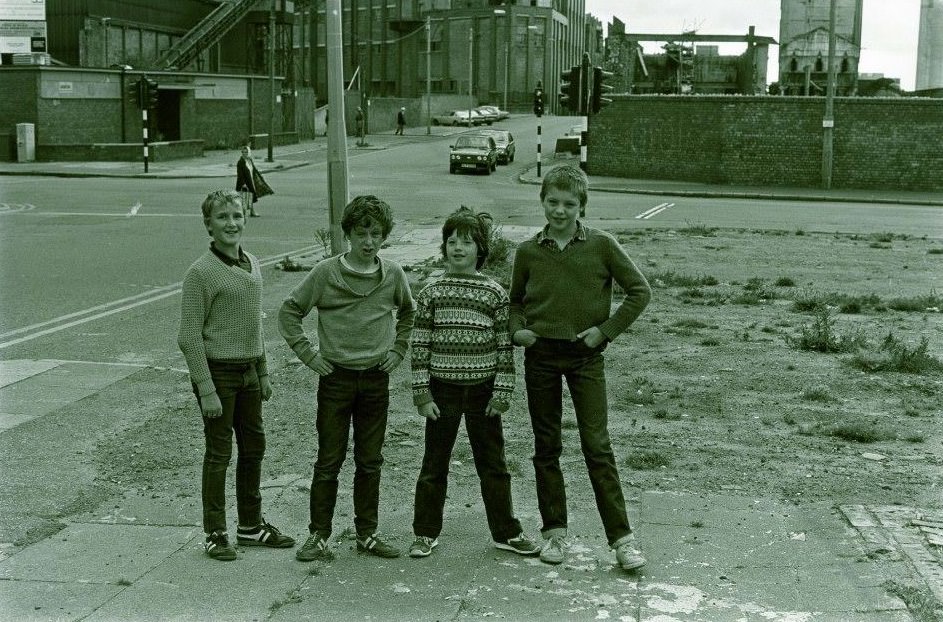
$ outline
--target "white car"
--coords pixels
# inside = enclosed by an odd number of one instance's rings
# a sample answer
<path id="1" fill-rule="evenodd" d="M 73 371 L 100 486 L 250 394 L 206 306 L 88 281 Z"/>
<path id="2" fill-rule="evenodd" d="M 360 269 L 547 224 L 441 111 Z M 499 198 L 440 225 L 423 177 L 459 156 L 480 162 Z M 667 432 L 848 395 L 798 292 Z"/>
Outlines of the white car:
<path id="1" fill-rule="evenodd" d="M 469 126 L 476 125 L 478 122 L 474 116 L 469 121 L 469 110 L 466 109 L 462 110 L 456 110 L 438 115 L 433 116 L 432 121 L 432 125 L 457 126 L 464 125 Z"/>

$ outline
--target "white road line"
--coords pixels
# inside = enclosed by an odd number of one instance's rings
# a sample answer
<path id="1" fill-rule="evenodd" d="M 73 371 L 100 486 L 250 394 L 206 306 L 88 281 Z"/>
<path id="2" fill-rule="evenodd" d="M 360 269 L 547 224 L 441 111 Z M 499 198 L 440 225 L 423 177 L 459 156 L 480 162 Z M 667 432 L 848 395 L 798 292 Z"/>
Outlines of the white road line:
<path id="1" fill-rule="evenodd" d="M 133 296 L 62 316 L 40 323 L 10 331 L 0 336 L 3 338 L 53 324 L 60 324 L 4 342 L 0 343 L 0 350 L 5 348 L 79 325 L 169 297 L 180 293 L 182 282 L 170 285 Z M 287 255 L 302 255 L 320 249 L 320 244 L 307 247 L 265 258 L 260 260 L 260 265 L 264 267 L 275 263 L 281 260 Z M 81 318 L 63 324 L 59 323 L 77 317 Z M 107 309 L 115 305 L 123 305 L 116 308 Z M 145 297 L 139 301 L 134 299 Z M 93 312 L 103 310 L 97 314 Z M 130 304 L 121 304 L 126 302 Z"/>
<path id="2" fill-rule="evenodd" d="M 662 203 L 640 214 L 635 216 L 636 219 L 649 219 L 661 213 L 667 209 L 674 206 L 674 203 Z"/>

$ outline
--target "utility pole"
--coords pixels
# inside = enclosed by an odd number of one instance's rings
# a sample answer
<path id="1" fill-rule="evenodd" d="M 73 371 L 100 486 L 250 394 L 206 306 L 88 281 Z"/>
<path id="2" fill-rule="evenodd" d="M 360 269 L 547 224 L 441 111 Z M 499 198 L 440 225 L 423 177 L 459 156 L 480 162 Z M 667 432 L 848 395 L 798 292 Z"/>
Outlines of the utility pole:
<path id="1" fill-rule="evenodd" d="M 335 255 L 345 251 L 345 245 L 341 222 L 344 208 L 348 201 L 348 184 L 347 151 L 343 75 L 342 11 L 341 0 L 326 0 L 326 12 L 325 16 L 327 67 L 328 108 L 332 122 L 328 124 L 328 156 L 327 163 L 329 206 L 329 220 L 331 235 L 331 252 Z"/>
<path id="2" fill-rule="evenodd" d="M 835 33 L 836 21 L 836 0 L 830 0 L 829 21 L 828 55 L 826 104 L 823 122 L 822 177 L 823 188 L 830 189 L 832 184 L 833 152 L 834 113 L 834 101 L 836 84 L 835 65 L 835 51 L 836 37 Z"/>
<path id="3" fill-rule="evenodd" d="M 431 135 L 431 15 L 427 15 L 425 28 L 426 40 L 426 102 L 427 124 L 427 135 Z"/>
<path id="4" fill-rule="evenodd" d="M 268 28 L 269 68 L 270 98 L 270 113 L 268 137 L 267 150 L 267 162 L 273 162 L 273 138 L 275 123 L 275 109 L 276 101 L 274 71 L 275 64 L 274 60 L 275 52 L 275 18 L 276 0 L 271 0 Z"/>
<path id="5" fill-rule="evenodd" d="M 474 29 L 474 17 L 471 15 L 469 25 L 469 53 L 468 58 L 469 70 L 468 93 L 469 100 L 468 107 L 468 123 L 470 128 L 473 125 L 472 120 L 473 94 L 473 85 L 472 87 L 474 66 L 473 59 L 474 43 L 473 39 Z"/>

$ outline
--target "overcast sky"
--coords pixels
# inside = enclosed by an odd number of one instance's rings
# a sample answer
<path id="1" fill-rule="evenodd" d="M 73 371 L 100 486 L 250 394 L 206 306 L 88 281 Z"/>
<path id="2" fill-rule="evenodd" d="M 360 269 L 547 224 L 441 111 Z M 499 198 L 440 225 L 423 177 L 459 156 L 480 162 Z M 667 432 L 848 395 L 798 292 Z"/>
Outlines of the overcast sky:
<path id="1" fill-rule="evenodd" d="M 780 0 L 646 0 L 586 0 L 586 11 L 603 21 L 604 34 L 613 15 L 626 23 L 627 32 L 677 32 L 694 29 L 703 34 L 746 34 L 750 25 L 756 25 L 756 34 L 779 39 L 779 22 Z M 910 90 L 914 89 L 920 6 L 920 0 L 864 0 L 862 34 L 862 53 L 859 69 L 860 73 L 883 73 L 886 77 L 899 78 L 903 89 Z M 768 82 L 776 81 L 778 74 L 778 46 L 771 46 Z M 731 54 L 742 51 L 742 46 L 721 47 L 721 52 Z M 658 53 L 657 43 L 643 43 L 646 53 Z"/>

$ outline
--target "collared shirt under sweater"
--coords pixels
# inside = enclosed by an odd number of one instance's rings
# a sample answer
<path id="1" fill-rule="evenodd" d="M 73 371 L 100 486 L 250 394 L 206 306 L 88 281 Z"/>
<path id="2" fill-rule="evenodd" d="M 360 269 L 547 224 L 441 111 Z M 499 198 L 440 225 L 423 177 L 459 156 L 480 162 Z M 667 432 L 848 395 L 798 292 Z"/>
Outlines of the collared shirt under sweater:
<path id="1" fill-rule="evenodd" d="M 582 225 L 578 222 L 577 233 L 562 250 L 542 231 L 518 246 L 515 253 L 510 292 L 510 334 L 525 328 L 532 330 L 540 337 L 573 341 L 584 330 L 596 325 L 610 342 L 626 330 L 645 308 L 651 297 L 651 289 L 646 279 L 615 238 L 607 232 Z M 612 310 L 613 282 L 622 288 L 626 297 Z"/>
<path id="2" fill-rule="evenodd" d="M 227 361 L 254 361 L 260 376 L 267 375 L 267 370 L 261 321 L 262 278 L 260 265 L 254 256 L 240 250 L 240 260 L 247 260 L 251 268 L 248 272 L 235 260 L 226 260 L 212 247 L 189 267 L 185 274 L 182 289 L 181 318 L 178 336 L 178 344 L 187 362 L 191 379 L 201 397 L 215 392 L 207 359 Z"/>

